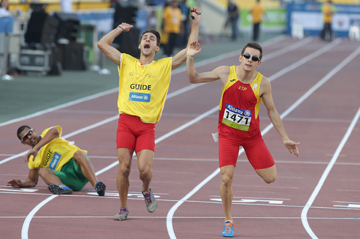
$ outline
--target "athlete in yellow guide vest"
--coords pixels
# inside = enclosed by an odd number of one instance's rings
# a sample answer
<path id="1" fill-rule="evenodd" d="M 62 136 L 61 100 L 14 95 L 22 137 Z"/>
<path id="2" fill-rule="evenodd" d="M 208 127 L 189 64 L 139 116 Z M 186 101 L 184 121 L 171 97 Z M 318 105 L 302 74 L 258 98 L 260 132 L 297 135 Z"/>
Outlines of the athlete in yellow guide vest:
<path id="1" fill-rule="evenodd" d="M 25 124 L 17 129 L 17 135 L 22 144 L 31 146 L 33 148 L 25 155 L 25 161 L 27 161 L 30 171 L 27 179 L 23 182 L 18 179 L 9 180 L 7 184 L 17 188 L 35 187 L 37 185 L 39 176 L 49 185 L 48 188 L 54 194 L 71 194 L 73 190 L 78 191 L 82 189 L 89 181 L 95 189 L 99 196 L 104 196 L 106 187 L 104 183 L 96 179 L 93 167 L 86 154 L 88 151 L 82 150 L 70 142 L 65 140 L 61 137 L 62 129 L 59 125 L 44 130 L 39 137 L 35 130 Z"/>
<path id="2" fill-rule="evenodd" d="M 155 124 L 159 121 L 164 105 L 170 82 L 171 75 L 171 71 L 183 64 L 186 60 L 186 49 L 182 50 L 173 57 L 163 58 L 154 62 L 155 53 L 160 50 L 160 34 L 155 30 L 147 30 L 142 33 L 138 48 L 141 50 L 140 59 L 136 59 L 130 55 L 120 52 L 111 45 L 115 38 L 120 34 L 124 32 L 128 32 L 133 26 L 127 23 L 123 23 L 103 37 L 97 44 L 101 51 L 113 62 L 118 65 L 119 77 L 119 92 L 118 101 L 119 117 L 117 133 L 117 151 L 119 162 L 119 172 L 117 176 L 116 183 L 120 198 L 120 210 L 114 217 L 115 220 L 125 220 L 129 213 L 127 202 L 127 198 L 129 186 L 129 176 L 132 157 L 134 150 L 137 155 L 139 172 L 142 183 L 142 192 L 144 196 L 147 209 L 151 213 L 155 211 L 157 207 L 157 203 L 150 187 L 150 183 L 152 178 L 152 166 L 155 148 Z M 191 7 L 193 22 L 189 42 L 196 41 L 198 37 L 200 16 L 201 12 L 195 7 Z"/>

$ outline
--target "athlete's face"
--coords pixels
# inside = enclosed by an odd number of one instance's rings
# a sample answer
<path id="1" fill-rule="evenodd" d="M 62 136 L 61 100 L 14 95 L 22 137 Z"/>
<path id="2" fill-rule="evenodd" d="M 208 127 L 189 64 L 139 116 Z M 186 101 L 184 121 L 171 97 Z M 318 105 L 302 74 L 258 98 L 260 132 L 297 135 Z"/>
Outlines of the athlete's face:
<path id="1" fill-rule="evenodd" d="M 161 49 L 157 45 L 157 39 L 154 33 L 148 32 L 143 35 L 141 41 L 139 45 L 139 48 L 142 54 L 146 56 L 153 54 L 154 54 Z"/>
<path id="2" fill-rule="evenodd" d="M 253 58 L 254 58 L 253 56 L 257 56 L 259 59 L 260 53 L 260 51 L 256 49 L 247 47 L 242 55 L 240 55 L 239 60 L 243 69 L 246 71 L 253 71 L 261 64 L 261 60 L 257 61 L 254 61 Z M 251 55 L 250 57 L 246 58 L 244 55 L 245 53 L 248 57 L 248 54 Z"/>
<path id="3" fill-rule="evenodd" d="M 33 129 L 25 128 L 19 135 L 22 144 L 28 145 L 32 147 L 34 147 L 40 140 L 40 138 Z"/>

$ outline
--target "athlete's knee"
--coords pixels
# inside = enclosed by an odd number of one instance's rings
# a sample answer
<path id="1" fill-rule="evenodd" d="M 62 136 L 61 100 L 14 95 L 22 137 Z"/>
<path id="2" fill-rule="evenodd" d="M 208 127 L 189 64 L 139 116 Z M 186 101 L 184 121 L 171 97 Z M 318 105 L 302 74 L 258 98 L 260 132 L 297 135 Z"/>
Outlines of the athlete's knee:
<path id="1" fill-rule="evenodd" d="M 221 178 L 222 180 L 222 184 L 225 186 L 231 186 L 233 179 L 233 177 L 231 175 L 227 174 L 223 174 Z"/>
<path id="2" fill-rule="evenodd" d="M 80 164 L 84 162 L 86 162 L 87 158 L 86 154 L 85 153 L 80 151 L 76 151 L 73 155 L 73 157 L 74 161 L 78 164 Z"/>
<path id="3" fill-rule="evenodd" d="M 119 174 L 123 177 L 129 177 L 130 171 L 130 167 L 126 165 L 123 165 L 123 164 L 119 166 Z"/>
<path id="4" fill-rule="evenodd" d="M 152 177 L 152 169 L 149 167 L 145 167 L 147 168 L 144 168 L 140 170 L 139 171 L 140 175 L 140 179 L 143 180 L 144 180 L 148 179 Z"/>

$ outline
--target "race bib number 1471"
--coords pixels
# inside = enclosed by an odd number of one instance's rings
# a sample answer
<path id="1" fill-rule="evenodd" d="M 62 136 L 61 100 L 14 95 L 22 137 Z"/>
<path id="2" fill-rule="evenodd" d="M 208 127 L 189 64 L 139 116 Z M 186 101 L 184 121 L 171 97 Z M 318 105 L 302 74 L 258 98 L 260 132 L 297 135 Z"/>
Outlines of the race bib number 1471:
<path id="1" fill-rule="evenodd" d="M 237 108 L 229 104 L 227 104 L 225 109 L 224 112 L 222 123 L 236 129 L 244 131 L 249 131 L 249 128 L 251 120 L 251 111 L 249 110 L 243 110 L 239 108 Z"/>

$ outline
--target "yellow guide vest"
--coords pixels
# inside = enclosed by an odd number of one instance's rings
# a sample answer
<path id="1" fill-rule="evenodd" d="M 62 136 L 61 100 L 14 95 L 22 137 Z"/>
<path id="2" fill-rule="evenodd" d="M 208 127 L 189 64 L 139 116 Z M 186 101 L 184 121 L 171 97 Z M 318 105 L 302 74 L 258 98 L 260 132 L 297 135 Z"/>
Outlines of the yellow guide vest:
<path id="1" fill-rule="evenodd" d="M 48 131 L 52 128 L 57 128 L 60 132 L 59 138 L 56 138 L 41 148 L 38 153 L 34 160 L 31 155 L 29 159 L 28 166 L 30 169 L 43 168 L 49 168 L 56 171 L 61 171 L 62 167 L 71 159 L 76 151 L 81 151 L 85 153 L 88 151 L 82 150 L 70 142 L 65 140 L 61 137 L 62 129 L 59 125 L 45 129 L 40 136 L 44 137 Z"/>
<path id="2" fill-rule="evenodd" d="M 170 83 L 172 58 L 169 57 L 154 61 L 147 65 L 143 65 L 135 58 L 122 52 L 120 64 L 118 67 L 119 77 L 119 87 L 118 104 L 119 114 L 123 113 L 140 117 L 141 120 L 146 123 L 157 123 L 160 119 L 163 108 Z"/>

